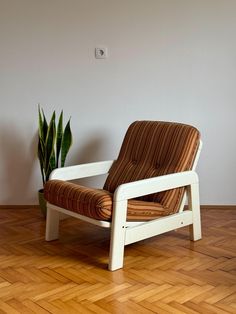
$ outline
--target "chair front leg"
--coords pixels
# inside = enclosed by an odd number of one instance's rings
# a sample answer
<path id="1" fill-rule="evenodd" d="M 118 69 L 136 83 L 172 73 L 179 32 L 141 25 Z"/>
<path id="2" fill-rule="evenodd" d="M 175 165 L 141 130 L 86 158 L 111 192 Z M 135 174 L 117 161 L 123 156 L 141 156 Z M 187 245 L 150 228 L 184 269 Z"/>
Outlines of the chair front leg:
<path id="1" fill-rule="evenodd" d="M 194 241 L 196 241 L 202 238 L 201 229 L 201 224 L 200 209 L 199 194 L 199 190 L 198 183 L 197 183 L 190 185 L 190 186 L 188 190 L 188 195 L 189 209 L 192 210 L 193 222 L 192 226 L 191 224 L 190 227 L 190 239 Z"/>
<path id="2" fill-rule="evenodd" d="M 111 235 L 110 244 L 109 263 L 108 268 L 112 271 L 119 269 L 123 267 L 124 252 L 125 242 L 126 222 L 127 210 L 127 200 L 124 200 L 120 201 L 114 201 L 113 210 L 112 220 Z"/>
<path id="3" fill-rule="evenodd" d="M 45 241 L 50 241 L 58 239 L 59 235 L 59 227 L 60 213 L 56 210 L 52 209 L 48 206 L 47 205 L 47 209 L 46 228 Z"/>

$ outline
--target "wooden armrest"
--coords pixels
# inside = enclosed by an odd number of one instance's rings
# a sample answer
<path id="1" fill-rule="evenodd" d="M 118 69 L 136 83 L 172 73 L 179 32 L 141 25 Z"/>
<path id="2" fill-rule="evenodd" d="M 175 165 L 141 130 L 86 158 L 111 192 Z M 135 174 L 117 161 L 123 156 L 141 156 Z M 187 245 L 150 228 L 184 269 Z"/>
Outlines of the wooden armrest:
<path id="1" fill-rule="evenodd" d="M 60 168 L 53 170 L 50 176 L 49 180 L 57 179 L 60 180 L 66 180 L 64 181 L 88 177 L 105 174 L 109 172 L 109 170 L 112 165 L 114 161 L 115 160 L 111 160 L 109 161 L 105 161 L 90 163 L 72 166 Z"/>
<path id="2" fill-rule="evenodd" d="M 145 179 L 123 184 L 118 186 L 114 194 L 114 200 L 119 201 L 131 199 L 150 194 L 164 191 L 180 187 L 188 186 L 194 184 L 198 184 L 198 174 L 194 171 L 187 171 L 171 174 Z"/>

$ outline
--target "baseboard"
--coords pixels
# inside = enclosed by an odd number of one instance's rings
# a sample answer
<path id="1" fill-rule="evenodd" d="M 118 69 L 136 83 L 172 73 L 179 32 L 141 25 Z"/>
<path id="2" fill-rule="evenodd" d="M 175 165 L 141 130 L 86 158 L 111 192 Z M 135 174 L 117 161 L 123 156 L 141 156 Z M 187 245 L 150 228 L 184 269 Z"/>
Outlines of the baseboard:
<path id="1" fill-rule="evenodd" d="M 219 210 L 229 210 L 236 209 L 236 205 L 200 205 L 201 209 L 212 210 L 216 209 Z M 0 209 L 35 209 L 33 208 L 39 209 L 39 205 L 0 205 Z"/>
<path id="2" fill-rule="evenodd" d="M 236 205 L 201 205 L 201 207 L 200 205 L 201 209 L 212 210 L 216 209 L 218 210 L 220 209 L 225 210 L 229 210 L 236 209 Z"/>
<path id="3" fill-rule="evenodd" d="M 0 205 L 0 209 L 39 209 L 39 205 Z"/>

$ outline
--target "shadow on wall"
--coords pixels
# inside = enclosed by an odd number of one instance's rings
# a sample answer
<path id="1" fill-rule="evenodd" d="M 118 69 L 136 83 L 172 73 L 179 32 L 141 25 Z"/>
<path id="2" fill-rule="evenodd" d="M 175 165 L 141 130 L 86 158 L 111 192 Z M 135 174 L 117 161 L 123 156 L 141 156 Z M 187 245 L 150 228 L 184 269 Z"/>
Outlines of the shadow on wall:
<path id="1" fill-rule="evenodd" d="M 91 135 L 87 138 L 89 138 L 84 145 L 81 146 L 78 151 L 78 154 L 73 154 L 73 158 L 71 160 L 71 164 L 75 165 L 78 164 L 88 163 L 106 160 L 108 159 L 105 156 L 104 151 L 106 151 L 105 146 L 106 140 L 104 136 L 104 134 L 100 134 L 96 133 L 96 135 L 91 136 Z M 106 175 L 103 175 L 99 176 L 89 178 L 86 178 L 72 181 L 78 184 L 90 187 L 98 188 L 102 188 L 106 178 Z"/>
<path id="2" fill-rule="evenodd" d="M 37 140 L 37 134 L 34 135 L 30 142 L 24 136 L 20 130 L 15 126 L 11 124 L 1 123 L 0 130 L 0 143 L 1 151 L 0 156 L 1 174 L 0 178 L 1 190 L 0 200 L 2 205 L 27 204 L 27 203 L 32 204 L 32 201 L 35 197 L 32 192 L 32 183 L 34 168 L 37 156 L 34 152 L 36 152 Z"/>
<path id="3" fill-rule="evenodd" d="M 97 134 L 92 137 L 91 137 L 79 148 L 78 155 L 74 155 L 74 161 L 77 163 L 87 163 L 102 160 L 104 153 L 103 148 L 104 150 L 104 138 L 100 135 Z"/>

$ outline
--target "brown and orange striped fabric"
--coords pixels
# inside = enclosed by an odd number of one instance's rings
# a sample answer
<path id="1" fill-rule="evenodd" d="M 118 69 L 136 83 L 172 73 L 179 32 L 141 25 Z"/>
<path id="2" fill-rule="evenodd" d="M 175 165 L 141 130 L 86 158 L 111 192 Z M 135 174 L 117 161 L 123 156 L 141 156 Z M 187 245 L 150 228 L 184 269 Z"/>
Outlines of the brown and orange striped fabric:
<path id="1" fill-rule="evenodd" d="M 113 194 L 105 190 L 95 189 L 89 188 L 65 181 L 57 180 L 52 180 L 45 183 L 44 194 L 45 198 L 52 204 L 78 213 L 94 219 L 110 221 L 111 220 L 113 201 Z M 148 220 L 156 218 L 158 216 L 165 216 L 165 211 L 159 203 L 141 201 L 133 200 L 129 200 L 128 207 L 127 219 L 132 221 L 139 220 Z"/>
<path id="2" fill-rule="evenodd" d="M 199 145 L 200 137 L 200 133 L 196 128 L 184 124 L 168 122 L 144 121 L 135 121 L 129 128 L 126 134 L 117 160 L 110 170 L 109 175 L 103 188 L 113 193 L 117 187 L 123 183 L 159 176 L 167 174 L 190 170 L 193 164 L 196 153 Z M 177 212 L 183 196 L 184 188 L 181 188 L 145 196 L 139 199 L 146 201 L 160 203 L 166 211 L 166 215 Z"/>
<path id="3" fill-rule="evenodd" d="M 123 142 L 118 158 L 111 168 L 103 190 L 93 189 L 87 188 L 70 183 L 57 180 L 48 181 L 45 185 L 44 191 L 46 200 L 51 203 L 60 207 L 68 209 L 89 217 L 101 220 L 111 220 L 112 214 L 112 201 L 113 193 L 120 184 L 167 174 L 190 170 L 192 166 L 199 145 L 200 135 L 199 131 L 194 127 L 184 124 L 168 122 L 146 121 L 135 121 L 128 129 Z M 134 200 L 129 200 L 127 212 L 127 220 L 134 221 L 150 220 L 177 212 L 181 203 L 184 192 L 184 188 L 180 188 L 145 196 Z"/>

